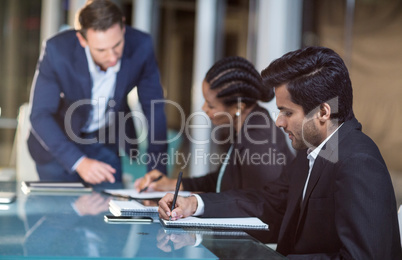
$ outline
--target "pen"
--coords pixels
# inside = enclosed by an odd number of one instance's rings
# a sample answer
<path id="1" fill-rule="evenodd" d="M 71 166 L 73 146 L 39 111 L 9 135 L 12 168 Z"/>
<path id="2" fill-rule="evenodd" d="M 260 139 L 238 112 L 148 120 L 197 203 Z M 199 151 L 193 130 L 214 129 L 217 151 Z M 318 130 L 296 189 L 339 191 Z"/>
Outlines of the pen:
<path id="1" fill-rule="evenodd" d="M 155 179 L 151 181 L 151 183 L 154 182 L 156 182 L 160 180 L 163 176 L 164 175 L 161 175 Z M 138 192 L 141 193 L 147 190 L 149 186 L 147 186 L 145 187 Z"/>
<path id="2" fill-rule="evenodd" d="M 180 187 L 180 185 L 182 177 L 182 172 L 180 172 L 177 180 L 176 187 L 174 195 L 173 202 L 171 208 L 171 213 L 174 210 L 178 194 Z M 171 221 L 171 215 L 169 218 L 169 221 Z"/>

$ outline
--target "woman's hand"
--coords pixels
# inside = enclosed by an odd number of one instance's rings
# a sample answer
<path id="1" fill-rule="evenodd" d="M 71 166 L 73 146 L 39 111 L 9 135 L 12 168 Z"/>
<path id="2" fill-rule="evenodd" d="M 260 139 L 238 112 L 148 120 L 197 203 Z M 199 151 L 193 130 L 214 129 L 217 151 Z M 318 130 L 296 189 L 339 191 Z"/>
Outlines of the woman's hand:
<path id="1" fill-rule="evenodd" d="M 177 198 L 175 207 L 173 211 L 171 211 L 171 207 L 173 200 L 174 194 L 168 193 L 158 202 L 159 206 L 158 210 L 160 218 L 168 220 L 171 216 L 171 220 L 175 220 L 193 215 L 196 211 L 198 204 L 197 198 L 194 196 L 184 197 L 178 196 Z"/>
<path id="2" fill-rule="evenodd" d="M 145 176 L 136 180 L 134 184 L 134 188 L 138 191 L 140 191 L 146 187 L 148 187 L 146 191 L 171 191 L 175 190 L 176 181 L 178 180 L 174 179 L 171 179 L 167 178 L 164 174 L 157 170 L 153 170 L 149 172 L 145 175 Z M 158 181 L 157 179 L 161 176 L 162 176 Z M 182 186 L 179 188 L 182 189 Z"/>

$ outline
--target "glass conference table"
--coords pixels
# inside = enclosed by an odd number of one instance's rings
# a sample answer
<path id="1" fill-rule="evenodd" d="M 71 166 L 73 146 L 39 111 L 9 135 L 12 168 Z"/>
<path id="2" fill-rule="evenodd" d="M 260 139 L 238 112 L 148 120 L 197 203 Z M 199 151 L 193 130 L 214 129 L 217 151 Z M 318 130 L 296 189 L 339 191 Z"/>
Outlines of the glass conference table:
<path id="1" fill-rule="evenodd" d="M 106 259 L 124 258 L 129 259 L 284 259 L 284 257 L 257 240 L 243 232 L 238 232 L 202 230 L 164 229 L 155 215 L 154 222 L 146 224 L 111 224 L 104 221 L 104 215 L 109 214 L 108 203 L 111 197 L 97 191 L 81 194 L 39 194 L 31 193 L 26 195 L 21 192 L 20 183 L 2 182 L 0 186 L 0 191 L 17 191 L 17 200 L 10 204 L 0 204 L 0 259 L 83 259 L 87 258 Z"/>

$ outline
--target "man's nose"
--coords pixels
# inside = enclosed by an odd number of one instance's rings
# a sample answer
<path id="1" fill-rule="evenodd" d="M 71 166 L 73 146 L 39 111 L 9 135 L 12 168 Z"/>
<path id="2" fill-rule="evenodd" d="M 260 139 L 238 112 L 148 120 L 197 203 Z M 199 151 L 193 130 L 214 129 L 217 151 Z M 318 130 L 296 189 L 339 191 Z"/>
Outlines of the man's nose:
<path id="1" fill-rule="evenodd" d="M 108 58 L 110 62 L 114 62 L 117 61 L 118 57 L 118 53 L 112 49 L 108 51 Z"/>
<path id="2" fill-rule="evenodd" d="M 279 115 L 275 123 L 277 127 L 280 127 L 285 128 L 286 124 L 286 120 L 284 119 L 282 115 Z"/>

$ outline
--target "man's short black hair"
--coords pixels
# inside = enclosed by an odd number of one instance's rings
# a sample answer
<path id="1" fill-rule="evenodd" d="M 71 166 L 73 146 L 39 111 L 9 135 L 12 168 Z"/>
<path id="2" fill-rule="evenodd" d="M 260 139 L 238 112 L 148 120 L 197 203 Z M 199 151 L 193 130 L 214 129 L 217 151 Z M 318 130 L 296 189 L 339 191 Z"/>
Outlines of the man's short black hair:
<path id="1" fill-rule="evenodd" d="M 292 102 L 301 106 L 306 115 L 324 103 L 328 103 L 331 107 L 331 119 L 338 119 L 340 123 L 354 118 L 353 107 L 353 94 L 351 82 L 347 68 L 340 56 L 331 49 L 323 47 L 308 47 L 306 48 L 290 52 L 278 59 L 273 61 L 267 68 L 262 71 L 262 77 L 265 86 L 274 88 L 285 84 L 291 96 Z"/>

